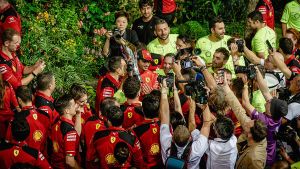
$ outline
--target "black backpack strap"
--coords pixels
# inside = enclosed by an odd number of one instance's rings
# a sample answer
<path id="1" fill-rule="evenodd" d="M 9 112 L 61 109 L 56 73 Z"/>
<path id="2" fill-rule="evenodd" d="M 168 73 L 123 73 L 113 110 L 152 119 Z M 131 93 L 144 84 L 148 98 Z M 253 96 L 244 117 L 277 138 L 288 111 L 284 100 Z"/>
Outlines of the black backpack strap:
<path id="1" fill-rule="evenodd" d="M 122 139 L 127 143 L 133 147 L 135 142 L 136 138 L 135 136 L 131 134 L 126 131 L 119 131 L 119 137 Z"/>
<path id="2" fill-rule="evenodd" d="M 45 116 L 49 119 L 50 119 L 50 118 L 49 114 L 42 110 L 38 109 L 35 110 L 40 114 L 44 115 Z"/>
<path id="3" fill-rule="evenodd" d="M 22 147 L 23 151 L 27 153 L 33 157 L 37 160 L 39 156 L 39 151 L 38 150 L 27 146 L 24 146 Z"/>
<path id="4" fill-rule="evenodd" d="M 192 143 L 194 142 L 190 141 L 186 147 L 181 157 L 181 159 L 184 159 L 187 163 L 188 159 L 189 155 L 190 155 Z"/>
<path id="5" fill-rule="evenodd" d="M 12 60 L 5 60 L 0 54 L 0 64 L 5 64 L 9 66 L 11 69 L 12 67 Z"/>

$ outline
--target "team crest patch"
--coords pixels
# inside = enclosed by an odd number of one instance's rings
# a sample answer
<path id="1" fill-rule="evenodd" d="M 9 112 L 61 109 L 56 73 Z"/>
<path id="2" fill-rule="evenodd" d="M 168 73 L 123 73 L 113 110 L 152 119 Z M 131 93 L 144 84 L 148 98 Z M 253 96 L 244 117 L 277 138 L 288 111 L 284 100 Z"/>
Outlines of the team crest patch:
<path id="1" fill-rule="evenodd" d="M 157 65 L 159 61 L 158 59 L 154 59 L 154 63 Z"/>
<path id="2" fill-rule="evenodd" d="M 37 120 L 38 116 L 37 118 L 37 114 L 34 113 L 33 116 L 34 120 Z"/>
<path id="3" fill-rule="evenodd" d="M 116 163 L 116 160 L 113 154 L 111 153 L 110 153 L 106 155 L 105 158 L 106 163 L 109 165 Z"/>
<path id="4" fill-rule="evenodd" d="M 41 141 L 41 140 L 43 136 L 42 132 L 40 130 L 36 130 L 33 134 L 33 139 L 36 141 Z"/>
<path id="5" fill-rule="evenodd" d="M 84 124 L 85 122 L 85 121 L 82 117 L 81 119 L 81 124 Z"/>
<path id="6" fill-rule="evenodd" d="M 55 153 L 57 153 L 59 149 L 59 147 L 58 143 L 54 141 L 53 144 L 53 149 Z"/>
<path id="7" fill-rule="evenodd" d="M 156 134 L 157 132 L 157 128 L 153 128 L 152 130 L 153 134 Z"/>
<path id="8" fill-rule="evenodd" d="M 150 153 L 153 155 L 154 155 L 158 154 L 160 150 L 159 145 L 155 143 L 156 144 L 152 144 L 150 149 Z"/>
<path id="9" fill-rule="evenodd" d="M 55 131 L 58 131 L 58 125 L 55 126 Z"/>
<path id="10" fill-rule="evenodd" d="M 149 77 L 145 77 L 147 78 L 145 79 L 148 84 L 150 82 L 150 78 Z"/>
<path id="11" fill-rule="evenodd" d="M 116 141 L 116 137 L 111 137 L 110 139 L 111 143 L 114 143 Z"/>
<path id="12" fill-rule="evenodd" d="M 96 130 L 97 130 L 102 126 L 100 124 L 96 124 Z"/>
<path id="13" fill-rule="evenodd" d="M 14 155 L 16 158 L 19 154 L 19 150 L 14 150 Z"/>
<path id="14" fill-rule="evenodd" d="M 128 112 L 128 118 L 132 118 L 132 112 Z"/>

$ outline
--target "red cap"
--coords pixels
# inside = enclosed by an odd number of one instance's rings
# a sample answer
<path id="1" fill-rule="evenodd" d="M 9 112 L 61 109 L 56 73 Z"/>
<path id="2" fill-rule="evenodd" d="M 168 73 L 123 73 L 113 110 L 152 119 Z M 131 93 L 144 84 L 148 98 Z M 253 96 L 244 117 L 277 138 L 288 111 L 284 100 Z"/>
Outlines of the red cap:
<path id="1" fill-rule="evenodd" d="M 145 49 L 141 49 L 143 50 L 138 51 L 137 55 L 138 57 L 138 59 L 143 59 L 149 61 L 153 61 L 151 54 Z"/>

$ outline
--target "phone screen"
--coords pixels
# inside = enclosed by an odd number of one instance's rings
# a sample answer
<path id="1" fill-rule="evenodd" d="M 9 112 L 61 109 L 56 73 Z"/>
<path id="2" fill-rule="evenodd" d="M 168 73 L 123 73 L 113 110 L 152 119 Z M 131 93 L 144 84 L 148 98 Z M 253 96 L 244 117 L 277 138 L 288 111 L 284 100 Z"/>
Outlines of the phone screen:
<path id="1" fill-rule="evenodd" d="M 222 69 L 220 70 L 218 70 L 216 80 L 217 84 L 224 84 L 224 70 Z"/>

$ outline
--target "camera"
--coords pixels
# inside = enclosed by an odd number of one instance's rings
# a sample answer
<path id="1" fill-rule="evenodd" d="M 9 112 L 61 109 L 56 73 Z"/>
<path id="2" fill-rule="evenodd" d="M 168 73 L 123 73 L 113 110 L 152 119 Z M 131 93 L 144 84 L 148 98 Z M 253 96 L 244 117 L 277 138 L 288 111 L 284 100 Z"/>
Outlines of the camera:
<path id="1" fill-rule="evenodd" d="M 238 39 L 237 41 L 236 39 L 236 43 L 238 47 L 238 52 L 242 53 L 243 51 L 244 53 L 244 41 L 242 39 Z"/>
<path id="2" fill-rule="evenodd" d="M 198 55 L 202 54 L 201 53 L 201 49 L 199 48 L 195 48 L 194 50 L 191 46 L 191 48 L 188 48 L 180 49 L 175 56 L 175 59 L 178 60 L 179 60 L 180 56 L 185 55 L 183 54 L 188 54 L 189 56 L 187 57 Z"/>
<path id="3" fill-rule="evenodd" d="M 203 78 L 199 78 L 199 79 L 196 78 L 188 81 L 179 81 L 179 83 L 188 83 L 184 86 L 185 90 L 185 94 L 188 96 L 191 96 L 195 101 L 196 103 L 205 104 L 207 103 L 208 98 L 207 91 L 205 87 L 205 82 Z"/>
<path id="4" fill-rule="evenodd" d="M 193 61 L 189 58 L 185 58 L 187 59 L 184 59 L 180 61 L 181 67 L 181 68 L 185 70 L 190 69 L 194 66 L 193 63 Z"/>
<path id="5" fill-rule="evenodd" d="M 255 70 L 254 65 L 251 65 L 247 66 L 236 66 L 235 68 L 235 72 L 236 74 L 241 73 L 247 74 L 248 78 L 253 79 L 255 78 L 256 74 L 256 68 Z"/>
<path id="6" fill-rule="evenodd" d="M 117 28 L 115 28 L 113 32 L 113 36 L 115 40 L 120 40 L 122 37 L 120 30 Z"/>
<path id="7" fill-rule="evenodd" d="M 157 78 L 158 82 L 161 83 L 162 83 L 165 78 L 166 80 L 166 81 L 168 88 L 172 88 L 174 85 L 174 74 L 172 73 L 167 73 L 166 76 L 159 75 Z"/>
<path id="8" fill-rule="evenodd" d="M 297 134 L 296 130 L 289 125 L 282 127 L 281 130 L 280 129 L 278 133 L 276 133 L 276 138 L 279 140 L 290 143 L 291 141 L 292 143 L 294 139 L 295 141 L 295 139 L 297 135 Z"/>

